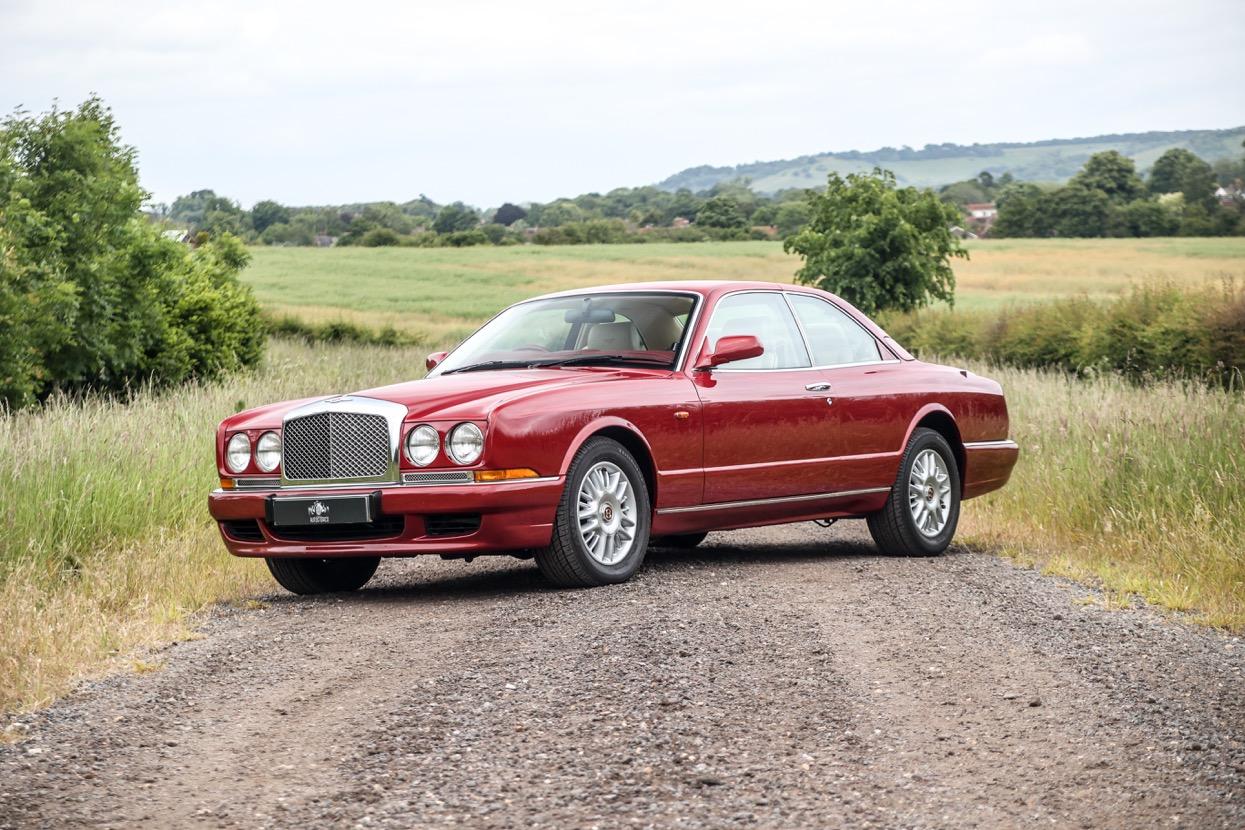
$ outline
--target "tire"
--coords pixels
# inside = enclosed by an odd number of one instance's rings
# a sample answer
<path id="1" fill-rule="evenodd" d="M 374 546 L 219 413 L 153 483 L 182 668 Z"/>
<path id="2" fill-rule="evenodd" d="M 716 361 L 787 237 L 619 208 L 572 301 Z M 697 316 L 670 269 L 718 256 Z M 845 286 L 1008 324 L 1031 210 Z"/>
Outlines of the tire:
<path id="1" fill-rule="evenodd" d="M 882 554 L 892 556 L 935 556 L 943 553 L 952 541 L 958 523 L 961 489 L 959 472 L 953 451 L 944 437 L 934 430 L 919 427 L 911 438 L 900 463 L 899 472 L 884 509 L 867 516 L 868 529 Z M 941 461 L 941 467 L 931 465 L 931 452 Z M 922 507 L 922 528 L 913 512 Z M 923 481 L 913 482 L 914 468 L 918 468 L 916 474 Z M 922 502 L 914 505 L 910 498 L 920 498 Z M 930 491 L 943 498 L 929 498 Z M 919 484 L 923 487 L 919 492 L 914 489 Z M 941 528 L 936 527 L 940 520 L 944 522 Z"/>
<path id="2" fill-rule="evenodd" d="M 346 557 L 329 559 L 277 558 L 266 558 L 266 563 L 272 575 L 280 585 L 290 592 L 300 595 L 354 591 L 366 584 L 376 571 L 380 561 L 379 557 Z"/>
<path id="3" fill-rule="evenodd" d="M 556 512 L 551 545 L 536 552 L 535 559 L 542 574 L 558 587 L 589 587 L 627 581 L 642 564 L 648 542 L 651 517 L 650 498 L 642 471 L 629 451 L 613 439 L 594 437 L 585 442 L 576 455 L 568 471 L 567 482 Z M 626 479 L 626 490 L 621 490 L 622 477 Z M 581 524 L 581 505 L 584 516 Z"/>
<path id="4" fill-rule="evenodd" d="M 708 532 L 662 536 L 656 537 L 650 542 L 650 546 L 661 548 L 691 549 L 696 547 L 707 538 Z"/>

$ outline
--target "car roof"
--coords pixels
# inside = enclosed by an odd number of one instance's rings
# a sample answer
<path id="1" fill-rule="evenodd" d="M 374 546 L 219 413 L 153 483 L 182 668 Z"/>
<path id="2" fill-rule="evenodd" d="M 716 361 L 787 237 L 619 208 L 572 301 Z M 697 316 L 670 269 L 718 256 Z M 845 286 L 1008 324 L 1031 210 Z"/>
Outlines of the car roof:
<path id="1" fill-rule="evenodd" d="M 729 280 L 686 280 L 682 281 L 659 281 L 587 286 L 543 295 L 532 299 L 542 299 L 576 295 L 588 292 L 626 291 L 631 292 L 656 291 L 673 292 L 692 292 L 708 297 L 732 291 L 747 290 L 787 290 L 811 292 L 816 290 L 794 284 L 759 281 Z"/>

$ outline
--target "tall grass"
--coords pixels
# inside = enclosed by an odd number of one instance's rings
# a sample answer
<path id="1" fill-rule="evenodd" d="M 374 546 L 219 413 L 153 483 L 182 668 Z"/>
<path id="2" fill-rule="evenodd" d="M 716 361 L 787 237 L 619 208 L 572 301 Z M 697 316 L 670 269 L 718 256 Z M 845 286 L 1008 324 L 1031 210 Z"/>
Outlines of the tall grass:
<path id="1" fill-rule="evenodd" d="M 37 705 L 63 691 L 74 679 L 99 668 L 108 658 L 176 635 L 186 614 L 221 597 L 238 596 L 268 583 L 263 567 L 228 557 L 206 512 L 206 495 L 216 485 L 213 441 L 216 422 L 236 410 L 276 400 L 360 389 L 423 374 L 423 351 L 363 346 L 312 346 L 279 340 L 272 343 L 262 369 L 215 385 L 186 387 L 165 393 L 140 393 L 127 403 L 99 399 L 54 401 L 42 408 L 0 417 L 0 625 L 0 710 Z"/>
<path id="2" fill-rule="evenodd" d="M 1112 375 L 1082 381 L 1054 372 L 1003 368 L 979 369 L 1005 385 L 1014 435 L 1023 453 L 1007 487 L 965 506 L 963 531 L 968 537 L 1044 565 L 1054 573 L 1099 581 L 1110 590 L 1139 595 L 1166 608 L 1195 611 L 1206 622 L 1239 630 L 1245 628 L 1245 405 L 1242 394 L 1213 389 L 1194 383 L 1160 382 L 1141 386 Z"/>
<path id="3" fill-rule="evenodd" d="M 0 656 L 0 711 L 41 705 L 69 688 L 77 679 L 103 670 L 145 645 L 187 635 L 186 616 L 215 600 L 238 598 L 272 585 L 261 564 L 228 557 L 206 512 L 206 493 L 215 485 L 212 440 L 216 421 L 237 409 L 279 399 L 358 389 L 420 375 L 423 350 L 274 341 L 262 369 L 217 385 L 138 395 L 128 404 L 97 400 L 60 402 L 0 419 Z M 1141 386 L 1108 376 L 1085 381 L 1033 370 L 991 369 L 1007 390 L 1015 435 L 1024 451 L 1010 485 L 965 507 L 964 536 L 1081 579 L 1101 580 L 1111 590 L 1136 593 L 1170 608 L 1195 610 L 1209 623 L 1245 630 L 1245 487 L 1245 406 L 1240 395 L 1169 382 Z"/>

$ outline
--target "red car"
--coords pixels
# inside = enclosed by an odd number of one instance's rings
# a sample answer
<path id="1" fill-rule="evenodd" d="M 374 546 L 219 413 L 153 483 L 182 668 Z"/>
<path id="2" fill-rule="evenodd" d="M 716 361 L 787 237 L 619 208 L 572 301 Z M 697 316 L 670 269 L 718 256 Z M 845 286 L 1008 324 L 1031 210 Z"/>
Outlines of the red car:
<path id="1" fill-rule="evenodd" d="M 264 558 L 279 584 L 298 594 L 359 589 L 373 574 L 381 557 L 432 554 L 469 559 L 486 553 L 534 557 L 544 576 L 561 586 L 589 586 L 625 581 L 639 568 L 649 545 L 696 546 L 709 531 L 811 520 L 863 517 L 883 554 L 930 555 L 944 552 L 955 532 L 961 501 L 1003 486 L 1018 457 L 1000 384 L 967 371 L 918 361 L 851 305 L 818 289 L 764 283 L 686 282 L 603 287 L 543 296 L 508 307 L 450 353 L 429 355 L 426 378 L 350 394 L 284 402 L 238 413 L 219 424 L 216 440 L 221 487 L 210 495 L 210 509 L 231 554 Z"/>

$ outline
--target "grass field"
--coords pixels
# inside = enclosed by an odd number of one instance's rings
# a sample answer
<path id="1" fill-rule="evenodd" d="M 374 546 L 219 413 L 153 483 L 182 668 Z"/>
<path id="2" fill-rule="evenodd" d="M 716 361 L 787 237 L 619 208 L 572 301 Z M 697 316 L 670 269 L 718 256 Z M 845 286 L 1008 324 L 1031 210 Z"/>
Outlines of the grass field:
<path id="1" fill-rule="evenodd" d="M 0 712 L 39 705 L 66 691 L 76 679 L 115 667 L 151 668 L 135 658 L 143 646 L 188 636 L 187 616 L 215 600 L 239 601 L 272 585 L 262 565 L 227 557 L 205 508 L 205 494 L 215 485 L 211 435 L 220 417 L 271 400 L 357 389 L 411 377 L 426 350 L 304 345 L 274 340 L 261 369 L 213 384 L 138 396 L 131 403 L 59 401 L 0 420 L 0 522 Z M 1191 610 L 1207 622 L 1245 631 L 1245 561 L 1239 553 L 1245 527 L 1245 405 L 1240 394 L 1170 383 L 1131 385 L 1110 377 L 1079 381 L 1046 372 L 980 368 L 1003 383 L 1009 395 L 1013 433 L 1025 450 L 1010 486 L 966 506 L 962 538 L 1078 578 L 1096 580 L 1118 594 L 1135 593 L 1169 608 Z M 247 276 L 266 305 L 309 315 L 411 326 L 437 343 L 456 338 L 497 308 L 533 293 L 605 281 L 715 277 L 787 280 L 795 264 L 772 242 L 709 245 L 591 246 L 581 248 L 260 250 Z M 973 245 L 973 260 L 959 270 L 964 303 L 987 307 L 1085 292 L 1106 297 L 1155 278 L 1191 285 L 1228 276 L 1245 281 L 1245 240 L 1002 241 Z"/>
<path id="2" fill-rule="evenodd" d="M 0 711 L 37 706 L 66 691 L 76 679 L 116 667 L 151 668 L 133 656 L 144 646 L 192 635 L 185 625 L 189 614 L 217 600 L 239 601 L 273 586 L 262 564 L 228 557 L 206 510 L 205 495 L 215 485 L 211 438 L 217 420 L 240 408 L 271 400 L 356 389 L 409 377 L 423 350 L 297 344 L 274 340 L 261 370 L 213 385 L 138 396 L 133 402 L 55 402 L 43 410 L 21 412 L 0 421 L 0 486 L 9 497 L 0 506 L 0 657 Z M 1114 592 L 1134 592 L 1170 608 L 1195 610 L 1207 622 L 1245 630 L 1245 562 L 1238 549 L 1245 532 L 1245 435 L 1245 404 L 1240 395 L 1164 383 L 1138 388 L 1110 378 L 1079 382 L 1047 373 L 982 368 L 1005 384 L 1013 417 L 1012 432 L 1025 451 L 1009 487 L 965 505 L 961 537 L 1074 576 L 1095 579 Z"/>
<path id="3" fill-rule="evenodd" d="M 588 285 L 648 280 L 745 279 L 790 282 L 799 260 L 785 254 L 777 241 L 632 245 L 536 246 L 454 248 L 253 248 L 254 261 L 243 275 L 267 309 L 315 323 L 344 320 L 372 328 L 391 326 L 406 333 L 422 335 L 430 344 L 460 339 L 484 319 L 506 305 L 536 294 Z M 1104 297 L 1118 296 L 1133 285 L 1160 280 L 1191 286 L 1230 277 L 1245 285 L 1245 238 L 1197 239 L 1169 238 L 1148 240 L 985 240 L 968 243 L 972 259 L 955 263 L 958 284 L 957 305 L 968 310 L 1084 293 Z"/>

